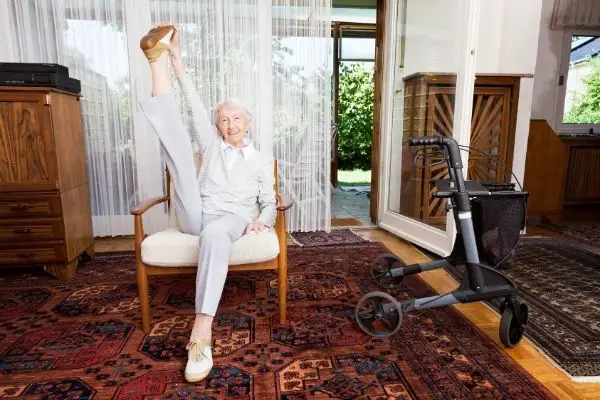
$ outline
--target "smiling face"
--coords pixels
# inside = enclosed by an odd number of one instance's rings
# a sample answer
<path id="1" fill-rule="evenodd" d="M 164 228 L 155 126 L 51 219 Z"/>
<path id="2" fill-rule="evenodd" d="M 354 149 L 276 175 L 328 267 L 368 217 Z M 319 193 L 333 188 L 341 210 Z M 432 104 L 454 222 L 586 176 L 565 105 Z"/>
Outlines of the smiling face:
<path id="1" fill-rule="evenodd" d="M 250 118 L 246 111 L 241 107 L 233 105 L 225 104 L 218 111 L 216 125 L 219 132 L 225 139 L 230 144 L 235 147 L 242 147 L 244 136 L 248 131 L 250 124 Z"/>

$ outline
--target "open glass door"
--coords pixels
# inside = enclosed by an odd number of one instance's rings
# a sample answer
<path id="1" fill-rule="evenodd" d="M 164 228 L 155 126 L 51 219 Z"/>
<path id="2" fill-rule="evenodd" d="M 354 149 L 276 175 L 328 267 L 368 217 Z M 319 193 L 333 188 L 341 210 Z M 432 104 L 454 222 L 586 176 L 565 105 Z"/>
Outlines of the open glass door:
<path id="1" fill-rule="evenodd" d="M 447 200 L 433 197 L 434 181 L 448 177 L 446 163 L 428 166 L 436 161 L 436 157 L 428 157 L 415 163 L 415 150 L 407 145 L 409 137 L 442 135 L 453 137 L 461 145 L 469 144 L 474 80 L 475 54 L 477 27 L 477 1 L 453 0 L 392 0 L 386 2 L 386 20 L 384 86 L 382 97 L 382 141 L 379 213 L 379 226 L 417 245 L 443 256 L 450 254 L 455 234 L 455 224 L 446 208 Z M 468 166 L 467 153 L 463 152 L 463 163 Z"/>

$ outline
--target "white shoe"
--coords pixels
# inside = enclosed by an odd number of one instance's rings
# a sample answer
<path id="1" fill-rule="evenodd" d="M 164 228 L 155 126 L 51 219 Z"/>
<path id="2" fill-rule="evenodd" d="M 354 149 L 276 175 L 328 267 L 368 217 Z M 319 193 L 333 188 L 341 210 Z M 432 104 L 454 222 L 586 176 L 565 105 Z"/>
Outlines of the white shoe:
<path id="1" fill-rule="evenodd" d="M 188 360 L 186 365 L 184 374 L 186 381 L 190 382 L 190 383 L 202 381 L 208 376 L 213 366 L 213 363 L 211 347 L 211 342 L 201 339 L 200 340 L 190 341 L 186 347 L 188 351 Z"/>

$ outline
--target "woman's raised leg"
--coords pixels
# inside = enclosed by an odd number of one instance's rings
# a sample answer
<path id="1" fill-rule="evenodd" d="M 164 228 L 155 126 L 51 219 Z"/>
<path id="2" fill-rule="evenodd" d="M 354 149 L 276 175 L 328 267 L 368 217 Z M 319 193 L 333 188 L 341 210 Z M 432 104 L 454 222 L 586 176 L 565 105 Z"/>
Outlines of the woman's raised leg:
<path id="1" fill-rule="evenodd" d="M 176 208 L 176 214 L 180 228 L 185 233 L 199 235 L 202 228 L 202 201 L 196 176 L 196 170 L 193 158 L 193 152 L 189 136 L 182 122 L 177 105 L 177 100 L 170 90 L 171 86 L 168 68 L 168 58 L 165 50 L 161 55 L 159 49 L 152 52 L 142 46 L 150 62 L 153 86 L 153 97 L 141 102 L 141 108 L 159 138 L 163 155 L 173 182 L 175 192 L 173 201 Z M 160 41 L 150 39 L 150 43 L 154 43 L 158 47 L 162 46 Z M 140 43 L 148 43 L 147 37 L 154 34 L 152 30 Z M 159 31 L 153 35 L 165 34 Z"/>

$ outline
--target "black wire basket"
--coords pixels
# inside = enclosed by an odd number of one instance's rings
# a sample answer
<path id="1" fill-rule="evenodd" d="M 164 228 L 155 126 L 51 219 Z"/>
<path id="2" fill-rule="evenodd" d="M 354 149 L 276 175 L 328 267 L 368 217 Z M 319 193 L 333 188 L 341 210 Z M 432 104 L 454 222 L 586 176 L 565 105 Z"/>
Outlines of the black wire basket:
<path id="1" fill-rule="evenodd" d="M 508 269 L 511 265 L 514 253 L 526 224 L 526 215 L 528 192 L 516 191 L 513 184 L 481 183 L 492 192 L 490 196 L 475 197 L 471 201 L 472 217 L 479 256 L 480 260 L 488 265 L 498 269 Z"/>
<path id="2" fill-rule="evenodd" d="M 513 177 L 517 183 L 519 190 L 515 189 L 515 183 L 491 182 L 476 182 L 484 186 L 492 195 L 471 198 L 472 219 L 478 252 L 480 261 L 491 267 L 499 269 L 509 269 L 513 260 L 514 252 L 519 242 L 526 225 L 528 192 L 523 191 L 522 186 L 513 172 L 500 160 L 494 156 L 468 146 L 459 145 L 460 150 L 479 155 L 484 157 Z M 429 167 L 447 162 L 448 155 L 439 149 L 424 149 L 416 150 L 413 160 L 414 168 L 422 168 Z M 458 251 L 464 257 L 463 250 Z M 433 161 L 427 162 L 428 158 Z"/>

